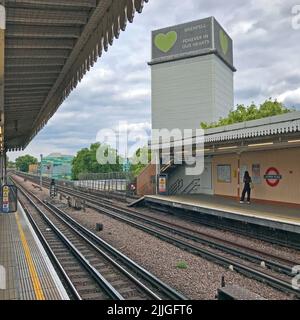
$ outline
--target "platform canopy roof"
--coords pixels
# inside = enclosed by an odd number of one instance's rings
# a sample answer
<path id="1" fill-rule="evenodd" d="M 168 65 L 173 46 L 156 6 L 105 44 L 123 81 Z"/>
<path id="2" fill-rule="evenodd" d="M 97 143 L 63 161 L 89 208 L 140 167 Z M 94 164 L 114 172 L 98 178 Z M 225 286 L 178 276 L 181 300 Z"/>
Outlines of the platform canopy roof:
<path id="1" fill-rule="evenodd" d="M 4 137 L 5 147 L 10 151 L 24 149 L 28 144 L 53 115 L 61 104 L 102 54 L 113 42 L 114 38 L 118 38 L 121 30 L 125 30 L 127 22 L 132 22 L 135 12 L 141 12 L 144 4 L 147 0 L 0 0 L 6 9 L 5 55 L 4 98 Z"/>

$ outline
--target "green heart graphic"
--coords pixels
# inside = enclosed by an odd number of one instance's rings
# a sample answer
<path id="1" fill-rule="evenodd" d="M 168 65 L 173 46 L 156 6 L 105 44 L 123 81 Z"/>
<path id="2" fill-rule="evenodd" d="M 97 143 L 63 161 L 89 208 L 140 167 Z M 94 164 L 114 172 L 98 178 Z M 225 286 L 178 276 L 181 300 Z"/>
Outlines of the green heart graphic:
<path id="1" fill-rule="evenodd" d="M 229 47 L 229 41 L 228 37 L 223 30 L 222 31 L 221 29 L 219 34 L 221 47 L 224 55 L 228 55 L 227 54 Z"/>
<path id="2" fill-rule="evenodd" d="M 154 42 L 155 40 L 155 46 L 160 50 L 165 53 L 169 52 L 174 46 L 176 44 L 178 35 L 177 36 L 177 32 L 173 31 L 171 31 L 166 34 L 161 33 L 156 36 Z"/>

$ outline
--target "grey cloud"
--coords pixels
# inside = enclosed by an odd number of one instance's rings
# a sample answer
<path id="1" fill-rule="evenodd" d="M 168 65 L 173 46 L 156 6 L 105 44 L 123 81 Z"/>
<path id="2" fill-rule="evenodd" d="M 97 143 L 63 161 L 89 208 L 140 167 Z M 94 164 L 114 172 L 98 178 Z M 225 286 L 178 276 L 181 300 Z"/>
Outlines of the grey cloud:
<path id="1" fill-rule="evenodd" d="M 291 0 L 229 0 L 225 2 L 221 0 L 173 0 L 167 1 L 151 0 L 146 6 L 142 15 L 136 15 L 134 23 L 128 25 L 127 29 L 99 61 L 59 110 L 57 114 L 30 145 L 28 150 L 39 154 L 39 149 L 64 150 L 69 153 L 75 153 L 79 148 L 87 146 L 95 140 L 97 132 L 102 128 L 114 128 L 120 120 L 126 120 L 130 123 L 151 122 L 151 95 L 134 95 L 134 92 L 148 92 L 151 88 L 150 69 L 147 64 L 151 56 L 151 30 L 175 24 L 203 18 L 207 16 L 214 16 L 234 38 L 234 52 L 235 64 L 238 70 L 235 76 L 235 103 L 243 103 L 248 104 L 253 101 L 259 103 L 270 97 L 275 98 L 288 92 L 293 92 L 300 88 L 299 54 L 300 50 L 300 31 L 293 30 L 291 22 L 292 18 L 291 9 L 295 2 Z M 290 93 L 284 101 L 289 105 L 300 106 L 300 102 L 297 95 Z"/>

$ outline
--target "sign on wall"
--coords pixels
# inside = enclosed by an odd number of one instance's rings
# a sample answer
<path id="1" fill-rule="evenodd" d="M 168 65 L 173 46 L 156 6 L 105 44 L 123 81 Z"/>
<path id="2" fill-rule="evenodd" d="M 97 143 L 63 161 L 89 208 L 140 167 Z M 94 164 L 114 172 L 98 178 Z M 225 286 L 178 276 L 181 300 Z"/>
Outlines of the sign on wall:
<path id="1" fill-rule="evenodd" d="M 218 165 L 217 168 L 217 172 L 218 182 L 225 183 L 231 183 L 231 165 Z"/>
<path id="2" fill-rule="evenodd" d="M 152 61 L 154 64 L 158 60 L 170 60 L 214 52 L 217 52 L 229 65 L 233 67 L 233 41 L 214 17 L 207 18 L 158 30 L 152 32 Z"/>
<path id="3" fill-rule="evenodd" d="M 242 165 L 240 169 L 240 179 L 241 183 L 243 183 L 245 172 L 248 171 L 248 166 L 246 165 Z"/>
<path id="4" fill-rule="evenodd" d="M 160 175 L 158 181 L 158 190 L 159 194 L 167 194 L 167 175 Z"/>
<path id="5" fill-rule="evenodd" d="M 277 168 L 272 167 L 270 168 L 269 168 L 264 176 L 264 178 L 269 186 L 272 187 L 277 187 L 282 179 L 282 176 Z"/>
<path id="6" fill-rule="evenodd" d="M 252 167 L 252 182 L 255 184 L 261 184 L 261 168 L 260 164 L 253 164 Z"/>

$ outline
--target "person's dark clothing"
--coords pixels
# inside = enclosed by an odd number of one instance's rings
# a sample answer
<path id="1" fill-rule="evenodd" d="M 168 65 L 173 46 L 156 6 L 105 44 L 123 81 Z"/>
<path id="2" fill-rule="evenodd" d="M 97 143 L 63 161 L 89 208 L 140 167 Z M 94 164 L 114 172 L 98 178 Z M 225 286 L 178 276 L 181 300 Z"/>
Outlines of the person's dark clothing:
<path id="1" fill-rule="evenodd" d="M 242 201 L 244 202 L 246 194 L 247 194 L 247 201 L 250 202 L 251 194 L 251 184 L 252 180 L 251 177 L 245 177 L 243 183 L 244 181 L 244 188 L 242 192 L 241 202 Z"/>

